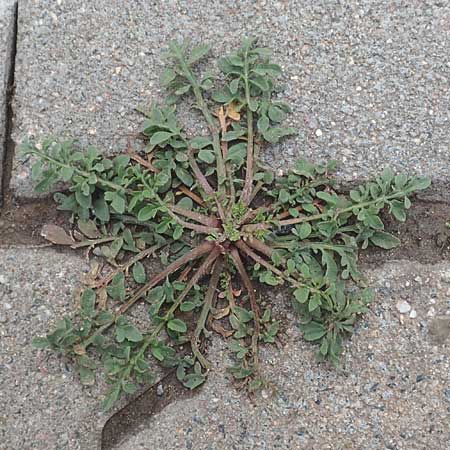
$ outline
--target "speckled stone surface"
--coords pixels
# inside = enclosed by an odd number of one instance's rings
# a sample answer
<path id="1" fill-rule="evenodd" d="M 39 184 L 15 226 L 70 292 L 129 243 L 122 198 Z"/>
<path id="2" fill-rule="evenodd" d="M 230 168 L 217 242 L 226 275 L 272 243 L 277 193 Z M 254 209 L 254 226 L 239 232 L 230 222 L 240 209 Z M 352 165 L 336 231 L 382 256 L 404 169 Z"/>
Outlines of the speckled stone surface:
<path id="1" fill-rule="evenodd" d="M 78 256 L 61 254 L 49 249 L 0 249 L 0 405 L 0 450 L 54 450 L 58 449 L 97 450 L 101 428 L 107 419 L 100 411 L 100 403 L 105 386 L 82 388 L 73 367 L 56 354 L 36 350 L 30 345 L 34 336 L 45 334 L 58 317 L 69 314 L 73 308 L 73 291 L 86 267 L 85 261 Z"/>
<path id="2" fill-rule="evenodd" d="M 294 326 L 287 327 L 285 343 L 281 349 L 264 348 L 262 357 L 266 377 L 273 383 L 273 392 L 266 390 L 252 400 L 231 386 L 224 376 L 228 353 L 220 340 L 216 339 L 210 351 L 215 365 L 209 379 L 196 398 L 173 403 L 143 426 L 142 430 L 117 447 L 121 450 L 249 450 L 327 450 L 382 450 L 444 450 L 450 447 L 450 264 L 427 266 L 409 262 L 391 262 L 379 268 L 365 268 L 378 295 L 371 310 L 358 325 L 356 333 L 347 344 L 342 373 L 315 362 L 312 346 L 304 342 Z M 415 314 L 400 314 L 396 305 L 400 301 L 408 302 Z M 439 321 L 448 325 L 443 330 L 443 339 L 436 340 L 435 328 Z M 288 302 L 280 295 L 272 297 L 273 302 Z"/>
<path id="3" fill-rule="evenodd" d="M 448 180 L 450 175 L 449 128 L 450 41 L 449 36 L 450 2 L 440 0 L 398 0 L 394 2 L 360 0 L 319 2 L 312 0 L 293 1 L 209 0 L 158 1 L 76 0 L 22 0 L 20 4 L 15 109 L 14 139 L 18 143 L 30 136 L 39 140 L 46 135 L 73 137 L 98 145 L 106 153 L 124 151 L 126 144 L 126 134 L 136 131 L 143 119 L 133 109 L 160 100 L 162 96 L 158 81 L 165 64 L 162 55 L 170 39 L 191 38 L 196 42 L 210 42 L 213 47 L 212 56 L 219 56 L 235 48 L 244 34 L 260 35 L 262 43 L 273 49 L 275 58 L 284 68 L 285 98 L 293 105 L 293 112 L 289 120 L 299 131 L 297 136 L 265 152 L 267 161 L 275 167 L 285 167 L 300 155 L 317 160 L 336 158 L 340 163 L 340 175 L 350 180 L 371 175 L 388 165 L 396 169 L 430 175 L 436 180 Z M 20 196 L 33 196 L 29 178 L 30 164 L 17 157 L 12 181 L 13 190 Z M 196 117 L 184 112 L 183 116 L 191 122 L 190 130 L 195 129 Z"/>
<path id="4" fill-rule="evenodd" d="M 5 151 L 6 115 L 7 92 L 11 62 L 12 50 L 14 39 L 14 34 L 15 10 L 16 0 L 0 0 L 0 203 L 1 205 L 3 169 Z"/>

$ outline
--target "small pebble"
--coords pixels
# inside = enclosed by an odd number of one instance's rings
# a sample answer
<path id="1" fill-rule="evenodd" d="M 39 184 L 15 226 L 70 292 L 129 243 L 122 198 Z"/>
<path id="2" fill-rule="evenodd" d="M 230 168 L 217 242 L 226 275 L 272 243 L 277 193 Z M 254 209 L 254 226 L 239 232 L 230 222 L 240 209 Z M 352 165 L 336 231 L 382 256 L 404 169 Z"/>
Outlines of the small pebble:
<path id="1" fill-rule="evenodd" d="M 428 317 L 432 317 L 435 316 L 435 309 L 436 308 L 432 307 L 428 310 L 427 315 Z"/>
<path id="2" fill-rule="evenodd" d="M 317 137 L 321 137 L 323 134 L 324 133 L 320 130 L 322 129 L 317 129 L 315 133 Z"/>
<path id="3" fill-rule="evenodd" d="M 159 397 L 160 395 L 160 397 L 164 395 L 164 389 L 162 385 L 163 384 L 159 384 L 157 387 L 157 392 L 156 392 Z"/>
<path id="4" fill-rule="evenodd" d="M 417 311 L 413 309 L 412 309 L 409 315 L 409 317 L 413 319 L 417 317 Z"/>
<path id="5" fill-rule="evenodd" d="M 404 301 L 398 301 L 396 305 L 397 309 L 401 314 L 405 314 L 411 311 L 411 306 L 408 302 Z"/>
<path id="6" fill-rule="evenodd" d="M 7 279 L 5 275 L 0 275 L 0 284 L 6 284 L 8 280 Z"/>

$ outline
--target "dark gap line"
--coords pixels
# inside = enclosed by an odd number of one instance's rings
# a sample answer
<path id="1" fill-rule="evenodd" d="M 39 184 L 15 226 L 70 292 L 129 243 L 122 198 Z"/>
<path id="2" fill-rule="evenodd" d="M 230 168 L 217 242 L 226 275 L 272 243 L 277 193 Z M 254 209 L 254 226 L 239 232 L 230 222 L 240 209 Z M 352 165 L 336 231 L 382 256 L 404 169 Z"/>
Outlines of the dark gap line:
<path id="1" fill-rule="evenodd" d="M 13 19 L 12 42 L 8 54 L 9 64 L 7 78 L 5 109 L 5 135 L 3 145 L 4 149 L 3 160 L 1 161 L 2 169 L 2 182 L 0 188 L 0 208 L 4 205 L 9 192 L 9 188 L 15 151 L 15 144 L 12 138 L 14 113 L 13 108 L 13 101 L 15 93 L 15 72 L 17 48 L 18 18 L 18 2 L 16 2 L 14 8 Z"/>

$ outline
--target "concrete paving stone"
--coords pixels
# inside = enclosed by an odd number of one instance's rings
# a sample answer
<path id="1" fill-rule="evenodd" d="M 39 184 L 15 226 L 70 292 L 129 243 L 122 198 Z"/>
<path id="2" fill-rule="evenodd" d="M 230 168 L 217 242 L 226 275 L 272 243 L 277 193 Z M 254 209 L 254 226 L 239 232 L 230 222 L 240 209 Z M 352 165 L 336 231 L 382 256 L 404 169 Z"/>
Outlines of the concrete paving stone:
<path id="1" fill-rule="evenodd" d="M 31 347 L 32 337 L 44 335 L 57 319 L 70 313 L 73 308 L 73 291 L 81 275 L 88 267 L 83 259 L 77 256 L 63 254 L 47 249 L 0 249 L 0 377 L 1 381 L 0 396 L 0 450 L 54 450 L 58 449 L 96 450 L 99 442 L 100 431 L 107 417 L 100 412 L 100 402 L 106 386 L 83 388 L 79 382 L 73 366 L 55 354 L 37 350 Z"/>
<path id="2" fill-rule="evenodd" d="M 378 294 L 369 312 L 359 323 L 355 334 L 347 344 L 341 372 L 315 361 L 312 346 L 303 340 L 294 325 L 295 321 L 288 325 L 282 348 L 265 347 L 261 355 L 264 374 L 272 385 L 252 399 L 232 386 L 226 378 L 225 366 L 230 363 L 224 343 L 216 337 L 209 351 L 214 367 L 206 383 L 197 396 L 191 399 L 172 403 L 116 448 L 122 450 L 303 450 L 307 449 L 334 450 L 377 450 L 386 449 L 405 450 L 450 449 L 450 267 L 448 263 L 430 266 L 405 261 L 388 263 L 379 268 L 369 267 L 364 268 Z M 446 337 L 437 343 L 432 334 L 433 328 L 447 317 Z M 396 307 L 398 301 L 407 301 L 416 313 L 412 315 L 400 314 Z M 273 295 L 272 303 L 288 303 L 286 296 Z"/>
<path id="3" fill-rule="evenodd" d="M 16 0 L 0 0 L 0 202 L 1 204 L 3 169 L 5 150 L 6 128 L 6 114 L 7 92 L 11 63 L 12 48 L 14 41 L 14 34 L 15 12 Z"/>
<path id="4" fill-rule="evenodd" d="M 284 81 L 286 89 L 283 95 L 294 107 L 289 122 L 299 130 L 298 135 L 267 151 L 265 157 L 274 167 L 284 167 L 300 156 L 319 160 L 335 158 L 341 162 L 340 175 L 348 180 L 372 175 L 388 164 L 395 169 L 430 175 L 436 180 L 448 180 L 450 172 L 449 119 L 450 40 L 449 36 L 450 2 L 440 0 L 398 0 L 394 2 L 351 0 L 345 2 L 304 0 L 300 1 L 202 0 L 159 1 L 77 0 L 22 0 L 20 4 L 15 109 L 14 139 L 18 143 L 29 136 L 39 140 L 46 135 L 71 137 L 97 145 L 107 153 L 122 151 L 126 148 L 126 135 L 137 130 L 143 119 L 133 110 L 137 106 L 147 105 L 162 98 L 158 80 L 164 66 L 163 52 L 171 39 L 192 38 L 194 42 L 210 42 L 213 56 L 220 56 L 236 47 L 244 35 L 259 35 L 262 43 L 274 49 L 275 58 L 285 69 Z M 18 196 L 32 196 L 29 162 L 16 155 L 12 186 Z M 197 117 L 182 108 L 189 130 L 195 130 Z"/>

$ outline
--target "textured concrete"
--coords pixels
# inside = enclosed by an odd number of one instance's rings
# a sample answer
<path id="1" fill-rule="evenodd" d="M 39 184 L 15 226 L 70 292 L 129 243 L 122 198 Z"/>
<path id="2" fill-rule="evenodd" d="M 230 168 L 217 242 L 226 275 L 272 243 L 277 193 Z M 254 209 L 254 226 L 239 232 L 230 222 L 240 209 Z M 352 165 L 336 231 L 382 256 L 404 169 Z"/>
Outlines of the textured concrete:
<path id="1" fill-rule="evenodd" d="M 96 450 L 99 440 L 99 433 L 106 418 L 100 413 L 101 392 L 105 387 L 83 388 L 79 382 L 73 366 L 55 354 L 37 350 L 31 347 L 32 337 L 44 334 L 59 317 L 70 314 L 73 308 L 72 299 L 74 288 L 86 267 L 85 261 L 76 256 L 59 254 L 49 249 L 1 249 L 0 254 L 0 377 L 1 381 L 0 396 L 0 450 L 54 450 L 59 449 Z"/>
<path id="2" fill-rule="evenodd" d="M 378 172 L 386 164 L 400 170 L 432 175 L 435 180 L 448 180 L 450 175 L 449 128 L 450 41 L 449 37 L 450 3 L 442 0 L 352 1 L 260 1 L 240 0 L 128 1 L 22 0 L 20 6 L 17 75 L 16 118 L 14 134 L 17 143 L 30 136 L 40 139 L 45 135 L 72 136 L 99 145 L 106 153 L 125 149 L 125 134 L 136 131 L 142 119 L 133 109 L 139 105 L 147 105 L 161 98 L 158 79 L 164 67 L 163 53 L 169 40 L 190 37 L 196 42 L 211 42 L 215 57 L 234 49 L 244 34 L 260 35 L 262 43 L 274 49 L 275 58 L 285 69 L 286 98 L 293 106 L 291 124 L 298 128 L 300 134 L 268 152 L 265 157 L 275 166 L 283 167 L 299 156 L 311 157 L 315 160 L 335 158 L 341 162 L 341 174 L 350 180 Z M 31 196 L 28 165 L 17 156 L 12 185 L 18 195 Z M 190 115 L 191 129 L 197 117 Z"/>
<path id="3" fill-rule="evenodd" d="M 347 344 L 342 373 L 315 362 L 312 346 L 304 342 L 287 315 L 288 325 L 282 348 L 265 348 L 262 353 L 264 374 L 272 386 L 251 400 L 231 386 L 225 375 L 228 353 L 220 340 L 216 339 L 209 353 L 215 364 L 209 379 L 196 398 L 172 403 L 117 448 L 121 450 L 276 450 L 350 450 L 379 450 L 384 449 L 407 450 L 444 450 L 450 447 L 450 264 L 427 266 L 409 262 L 393 262 L 378 268 L 366 268 L 372 285 L 376 287 L 377 297 L 370 311 L 359 324 L 355 334 Z M 414 314 L 400 314 L 398 302 L 407 302 Z M 271 298 L 273 304 L 288 303 L 285 297 L 279 295 Z M 436 341 L 436 326 L 441 327 L 442 337 Z"/>
<path id="4" fill-rule="evenodd" d="M 7 93 L 11 63 L 12 50 L 14 41 L 14 29 L 16 0 L 0 0 L 0 205 L 2 200 L 2 190 L 6 139 L 7 107 Z"/>

